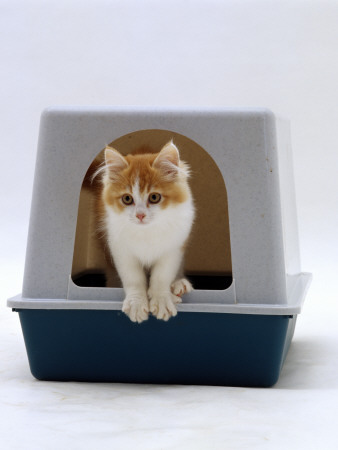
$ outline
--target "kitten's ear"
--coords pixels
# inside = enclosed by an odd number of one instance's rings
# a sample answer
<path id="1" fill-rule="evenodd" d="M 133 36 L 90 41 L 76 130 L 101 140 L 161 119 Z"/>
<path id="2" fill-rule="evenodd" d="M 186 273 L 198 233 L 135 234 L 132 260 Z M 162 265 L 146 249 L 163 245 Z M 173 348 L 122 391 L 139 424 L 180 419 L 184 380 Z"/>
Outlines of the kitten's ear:
<path id="1" fill-rule="evenodd" d="M 124 157 L 117 151 L 113 148 L 108 146 L 105 149 L 105 164 L 109 171 L 110 176 L 111 175 L 115 175 L 122 171 L 124 169 L 128 167 L 128 163 Z"/>
<path id="2" fill-rule="evenodd" d="M 173 140 L 171 140 L 163 147 L 156 158 L 153 163 L 153 167 L 154 167 L 162 171 L 166 177 L 170 178 L 174 178 L 177 174 L 179 170 L 180 157 L 178 149 L 173 142 Z"/>

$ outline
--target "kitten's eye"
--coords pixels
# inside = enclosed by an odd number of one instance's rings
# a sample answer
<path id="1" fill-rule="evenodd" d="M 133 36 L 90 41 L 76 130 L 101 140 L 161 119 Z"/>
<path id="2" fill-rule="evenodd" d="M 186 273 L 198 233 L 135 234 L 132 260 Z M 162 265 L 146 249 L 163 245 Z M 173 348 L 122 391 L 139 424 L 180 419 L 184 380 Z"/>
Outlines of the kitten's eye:
<path id="1" fill-rule="evenodd" d="M 133 204 L 133 197 L 129 194 L 124 194 L 122 197 L 122 201 L 125 205 L 129 205 Z"/>
<path id="2" fill-rule="evenodd" d="M 151 193 L 148 198 L 149 203 L 154 204 L 159 203 L 159 202 L 161 199 L 161 194 L 157 193 Z"/>

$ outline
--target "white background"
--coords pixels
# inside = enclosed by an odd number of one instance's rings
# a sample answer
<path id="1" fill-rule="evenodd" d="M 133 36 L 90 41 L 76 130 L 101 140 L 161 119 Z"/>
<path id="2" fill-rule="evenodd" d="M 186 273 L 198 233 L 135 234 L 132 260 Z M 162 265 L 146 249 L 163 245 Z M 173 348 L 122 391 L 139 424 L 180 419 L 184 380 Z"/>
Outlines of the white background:
<path id="1" fill-rule="evenodd" d="M 338 335 L 337 331 L 338 175 L 338 1 L 307 1 L 135 0 L 57 0 L 0 0 L 1 101 L 0 116 L 1 187 L 0 222 L 1 251 L 0 292 L 0 441 L 5 449 L 107 448 L 184 449 L 188 448 L 245 449 L 249 448 L 338 449 L 337 415 L 338 411 Z M 40 113 L 48 105 L 265 106 L 291 120 L 303 271 L 313 271 L 314 280 L 299 318 L 293 343 L 279 383 L 269 390 L 212 387 L 149 386 L 36 382 L 30 375 L 17 315 L 6 308 L 6 299 L 21 290 Z"/>

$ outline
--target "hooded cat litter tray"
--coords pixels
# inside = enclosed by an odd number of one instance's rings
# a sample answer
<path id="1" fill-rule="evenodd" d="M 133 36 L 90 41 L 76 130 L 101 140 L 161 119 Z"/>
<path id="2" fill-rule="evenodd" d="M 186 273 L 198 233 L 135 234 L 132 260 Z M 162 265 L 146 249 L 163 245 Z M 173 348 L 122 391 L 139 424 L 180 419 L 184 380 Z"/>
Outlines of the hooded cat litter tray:
<path id="1" fill-rule="evenodd" d="M 181 110 L 101 108 L 49 108 L 42 115 L 22 294 L 9 300 L 7 305 L 19 313 L 32 375 L 41 380 L 66 380 L 254 386 L 271 386 L 277 381 L 292 338 L 295 325 L 311 276 L 300 271 L 293 174 L 288 124 L 264 109 Z M 93 162 L 109 143 L 124 155 L 144 145 L 157 151 L 172 138 L 192 170 L 191 185 L 197 214 L 185 260 L 185 271 L 196 290 L 183 296 L 177 315 L 166 322 L 151 316 L 141 324 L 133 323 L 121 310 L 124 294 L 117 277 L 107 288 L 104 275 L 107 263 L 96 234 L 92 211 L 95 193 L 86 176 Z"/>

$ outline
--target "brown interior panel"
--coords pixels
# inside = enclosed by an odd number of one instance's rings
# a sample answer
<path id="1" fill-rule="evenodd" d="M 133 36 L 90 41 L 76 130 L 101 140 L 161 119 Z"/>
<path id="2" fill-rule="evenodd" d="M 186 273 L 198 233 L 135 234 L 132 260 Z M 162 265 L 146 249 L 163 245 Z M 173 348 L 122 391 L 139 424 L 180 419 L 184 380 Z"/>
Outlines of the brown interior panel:
<path id="1" fill-rule="evenodd" d="M 141 130 L 123 136 L 109 144 L 123 154 L 127 154 L 137 150 L 141 147 L 145 147 L 151 151 L 158 152 L 171 138 L 180 151 L 181 159 L 189 164 L 191 169 L 190 186 L 193 194 L 196 210 L 196 216 L 185 258 L 185 270 L 188 275 L 201 276 L 222 276 L 231 277 L 232 272 L 231 261 L 230 241 L 227 194 L 223 177 L 218 167 L 210 155 L 198 144 L 185 136 L 166 130 Z M 72 275 L 75 282 L 83 274 L 88 273 L 95 274 L 104 273 L 107 266 L 107 255 L 104 251 L 104 239 L 95 229 L 95 216 L 94 211 L 95 195 L 95 189 L 90 183 L 84 182 L 81 190 L 73 260 Z M 103 160 L 103 150 L 95 159 L 95 165 Z M 120 285 L 116 276 L 115 286 Z"/>

